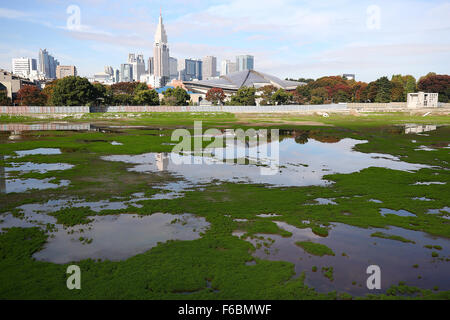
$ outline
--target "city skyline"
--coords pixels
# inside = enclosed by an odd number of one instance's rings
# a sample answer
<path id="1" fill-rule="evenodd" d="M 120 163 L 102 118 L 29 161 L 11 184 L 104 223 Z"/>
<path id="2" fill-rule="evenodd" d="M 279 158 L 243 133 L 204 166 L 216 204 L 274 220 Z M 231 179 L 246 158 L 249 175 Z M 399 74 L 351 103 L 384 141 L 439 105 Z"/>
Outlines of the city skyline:
<path id="1" fill-rule="evenodd" d="M 180 60 L 188 58 L 201 59 L 205 56 L 215 56 L 219 67 L 224 59 L 233 61 L 236 56 L 249 54 L 255 57 L 258 70 L 276 75 L 281 78 L 316 77 L 348 73 L 357 74 L 358 80 L 369 81 L 381 76 L 402 73 L 418 77 L 431 71 L 443 74 L 449 74 L 450 49 L 448 31 L 450 27 L 447 17 L 450 11 L 450 4 L 445 1 L 377 1 L 381 18 L 377 30 L 377 23 L 369 19 L 377 11 L 370 8 L 371 2 L 363 1 L 356 4 L 349 1 L 336 1 L 326 4 L 314 4 L 309 1 L 283 1 L 275 3 L 263 1 L 215 1 L 211 3 L 199 0 L 187 6 L 182 6 L 180 1 L 168 1 L 161 5 L 167 31 L 170 36 L 171 56 Z M 56 3 L 47 1 L 25 5 L 28 11 L 24 11 L 14 4 L 0 4 L 0 24 L 3 29 L 15 31 L 7 34 L 1 42 L 0 67 L 11 71 L 11 59 L 23 57 L 38 59 L 37 53 L 40 48 L 47 48 L 63 65 L 76 65 L 81 76 L 90 76 L 102 70 L 105 65 L 119 67 L 130 52 L 144 55 L 145 59 L 152 57 L 154 36 L 160 11 L 160 1 L 151 1 L 145 4 L 128 2 L 124 11 L 123 4 L 98 0 L 91 6 L 85 0 L 75 3 L 80 10 L 81 23 L 77 30 L 68 29 L 67 20 L 75 11 L 68 12 L 69 2 Z"/>

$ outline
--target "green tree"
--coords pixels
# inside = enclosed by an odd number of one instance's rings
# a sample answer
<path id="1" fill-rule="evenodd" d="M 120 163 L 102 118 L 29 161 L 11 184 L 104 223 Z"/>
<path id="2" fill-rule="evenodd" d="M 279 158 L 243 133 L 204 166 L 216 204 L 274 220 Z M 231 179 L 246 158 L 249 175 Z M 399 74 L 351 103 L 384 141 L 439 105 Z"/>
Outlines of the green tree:
<path id="1" fill-rule="evenodd" d="M 273 102 L 277 105 L 281 105 L 286 104 L 290 101 L 292 100 L 292 94 L 289 93 L 284 90 L 285 89 L 279 88 L 272 96 L 272 102 Z"/>
<path id="2" fill-rule="evenodd" d="M 141 90 L 137 90 L 134 95 L 133 102 L 136 105 L 145 105 L 152 106 L 159 105 L 160 103 L 158 94 L 154 89 L 150 90 L 147 88 L 148 89 Z"/>
<path id="3" fill-rule="evenodd" d="M 135 94 L 137 92 L 143 90 L 149 90 L 149 88 L 147 84 L 140 82 L 139 81 L 134 89 L 133 93 Z"/>
<path id="4" fill-rule="evenodd" d="M 133 101 L 133 95 L 129 94 L 114 94 L 113 97 L 113 103 L 114 105 L 127 106 L 131 105 Z"/>
<path id="5" fill-rule="evenodd" d="M 386 103 L 391 102 L 392 88 L 392 84 L 387 77 L 382 77 L 375 81 L 377 82 L 376 83 L 377 89 L 377 93 L 375 97 L 375 102 L 380 103 Z"/>
<path id="6" fill-rule="evenodd" d="M 271 85 L 267 85 L 262 87 L 257 90 L 259 92 L 259 96 L 261 99 L 260 105 L 270 105 L 274 103 L 273 99 L 273 95 L 277 90 L 277 88 L 275 86 Z"/>
<path id="7" fill-rule="evenodd" d="M 393 76 L 391 82 L 392 86 L 391 95 L 391 101 L 396 102 L 402 102 L 406 101 L 405 90 L 403 80 L 401 75 L 396 75 L 398 76 Z"/>
<path id="8" fill-rule="evenodd" d="M 96 103 L 97 96 L 97 91 L 95 87 L 85 78 L 77 76 L 69 76 L 59 80 L 55 85 L 53 92 L 52 101 L 55 105 L 60 106 L 81 106 L 92 105 Z"/>
<path id="9" fill-rule="evenodd" d="M 113 94 L 112 90 L 110 86 L 106 86 L 100 83 L 94 83 L 93 85 L 95 89 L 96 105 L 111 105 L 113 101 Z"/>
<path id="10" fill-rule="evenodd" d="M 237 93 L 232 96 L 230 104 L 233 105 L 245 106 L 256 105 L 256 100 L 255 102 L 256 96 L 256 89 L 252 87 L 240 87 L 242 88 L 238 89 Z"/>
<path id="11" fill-rule="evenodd" d="M 309 103 L 311 98 L 311 89 L 309 85 L 310 84 L 306 85 L 302 85 L 297 87 L 293 95 L 293 98 L 294 102 L 301 105 Z"/>
<path id="12" fill-rule="evenodd" d="M 402 76 L 404 85 L 405 93 L 405 97 L 407 97 L 407 94 L 410 93 L 416 92 L 417 88 L 416 78 L 411 75 Z"/>
<path id="13" fill-rule="evenodd" d="M 7 91 L 5 90 L 0 89 L 0 106 L 9 106 L 13 103 L 11 103 L 11 99 L 7 96 Z"/>
<path id="14" fill-rule="evenodd" d="M 324 87 L 320 87 L 311 90 L 311 99 L 310 103 L 313 104 L 321 104 L 326 103 L 324 102 L 328 100 L 328 92 Z"/>
<path id="15" fill-rule="evenodd" d="M 167 89 L 164 93 L 163 104 L 165 105 L 182 106 L 186 106 L 188 105 L 190 100 L 190 96 L 183 88 L 179 87 L 175 88 L 175 89 L 171 88 Z"/>

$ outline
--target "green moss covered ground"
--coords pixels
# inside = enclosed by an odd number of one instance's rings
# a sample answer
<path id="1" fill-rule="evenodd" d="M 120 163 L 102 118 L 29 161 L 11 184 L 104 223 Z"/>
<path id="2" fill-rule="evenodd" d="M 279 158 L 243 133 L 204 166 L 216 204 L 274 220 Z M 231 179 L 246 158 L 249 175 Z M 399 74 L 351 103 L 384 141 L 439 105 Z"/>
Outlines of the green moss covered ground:
<path id="1" fill-rule="evenodd" d="M 293 263 L 279 261 L 258 260 L 254 266 L 245 263 L 256 259 L 252 255 L 255 249 L 252 244 L 231 234 L 238 229 L 250 235 L 265 233 L 290 237 L 289 233 L 279 228 L 273 221 L 283 221 L 299 228 L 311 228 L 314 233 L 326 237 L 331 223 L 336 222 L 365 228 L 394 226 L 450 238 L 449 213 L 425 214 L 430 209 L 449 207 L 449 149 L 440 147 L 450 142 L 450 127 L 445 116 L 426 117 L 389 114 L 384 116 L 351 117 L 347 116 L 336 116 L 325 119 L 317 116 L 287 117 L 282 121 L 319 121 L 327 125 L 282 124 L 279 120 L 268 121 L 267 127 L 294 129 L 318 140 L 337 139 L 346 137 L 370 141 L 356 146 L 357 151 L 391 154 L 406 162 L 427 164 L 435 167 L 414 172 L 397 171 L 381 168 L 368 168 L 352 174 L 335 174 L 324 177 L 334 183 L 326 187 L 292 187 L 268 188 L 262 185 L 224 183 L 205 185 L 202 190 L 187 191 L 184 197 L 170 200 L 141 201 L 142 208 L 130 207 L 121 210 L 94 212 L 84 208 L 64 208 L 52 214 L 62 224 L 69 226 L 87 223 L 92 215 L 122 213 L 148 215 L 158 212 L 177 214 L 190 213 L 204 217 L 210 223 L 210 227 L 201 238 L 193 241 L 171 241 L 157 246 L 147 252 L 119 262 L 85 260 L 77 263 L 83 271 L 82 290 L 69 291 L 66 287 L 66 269 L 69 264 L 61 265 L 33 260 L 32 254 L 42 248 L 48 236 L 43 230 L 36 228 L 12 228 L 0 234 L 0 298 L 7 299 L 297 299 L 335 299 L 344 298 L 338 293 L 320 294 L 304 284 L 304 275 L 295 279 Z M 45 173 L 10 173 L 18 178 L 70 180 L 69 187 L 20 193 L 0 194 L 0 212 L 10 212 L 20 205 L 70 197 L 90 200 L 110 200 L 119 197 L 130 198 L 133 193 L 143 192 L 148 196 L 159 192 L 158 185 L 166 181 L 177 181 L 174 177 L 163 174 L 144 174 L 128 171 L 129 165 L 119 162 L 103 161 L 100 156 L 115 154 L 140 154 L 148 152 L 171 152 L 170 137 L 173 128 L 182 127 L 191 128 L 194 120 L 204 120 L 203 127 L 252 127 L 252 123 L 262 123 L 259 117 L 242 120 L 232 114 L 155 114 L 118 120 L 104 119 L 96 114 L 66 121 L 121 125 L 149 125 L 147 129 L 115 129 L 110 132 L 71 132 L 61 131 L 23 132 L 21 140 L 9 144 L 7 135 L 1 135 L 0 153 L 4 156 L 14 155 L 14 151 L 41 148 L 60 148 L 63 154 L 46 156 L 32 155 L 14 159 L 0 157 L 0 165 L 9 166 L 9 162 L 66 163 L 75 165 L 72 169 Z M 367 296 L 374 299 L 405 298 L 450 298 L 450 292 L 425 290 L 399 285 L 388 290 L 385 295 Z M 428 135 L 405 135 L 400 125 L 405 123 L 421 123 L 442 125 Z M 380 208 L 409 211 L 416 216 L 409 217 L 390 215 L 382 216 L 379 212 Z M 337 205 L 327 206 L 327 211 L 319 206 L 306 205 L 318 198 L 334 198 Z M 27 118 L 8 118 L 1 116 L 0 123 L 33 121 Z M 440 185 L 413 185 L 417 182 L 437 181 L 448 183 Z M 308 246 L 307 252 L 327 254 L 322 248 Z M 269 219 L 257 217 L 261 213 L 275 213 L 280 216 Z M 414 151 L 420 145 L 432 147 L 438 151 Z M 331 266 L 321 271 L 332 281 L 333 271 Z M 411 200 L 415 197 L 426 197 L 432 201 Z M 250 220 L 245 223 L 232 221 L 237 218 Z M 124 145 L 110 145 L 113 140 Z M 376 198 L 383 203 L 370 202 Z M 397 239 L 396 235 L 390 235 L 390 239 Z"/>

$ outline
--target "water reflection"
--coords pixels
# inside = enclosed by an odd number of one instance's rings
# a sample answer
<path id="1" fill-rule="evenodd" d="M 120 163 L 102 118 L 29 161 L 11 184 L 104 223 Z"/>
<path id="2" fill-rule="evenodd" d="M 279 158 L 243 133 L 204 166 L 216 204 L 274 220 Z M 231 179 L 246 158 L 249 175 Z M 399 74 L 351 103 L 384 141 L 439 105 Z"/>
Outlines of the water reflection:
<path id="1" fill-rule="evenodd" d="M 380 266 L 382 273 L 382 293 L 392 285 L 396 285 L 401 281 L 405 281 L 409 285 L 429 289 L 438 286 L 440 290 L 450 290 L 450 271 L 446 261 L 431 257 L 431 251 L 423 246 L 428 245 L 439 245 L 444 248 L 438 253 L 442 257 L 448 257 L 450 253 L 450 240 L 445 238 L 433 237 L 425 233 L 392 227 L 388 230 L 382 229 L 364 229 L 337 223 L 333 224 L 328 237 L 324 238 L 314 234 L 310 228 L 302 229 L 297 228 L 284 222 L 274 221 L 279 227 L 293 233 L 292 237 L 287 238 L 276 235 L 257 234 L 254 239 L 245 239 L 255 246 L 254 256 L 263 259 L 274 261 L 289 261 L 295 265 L 296 277 L 306 271 L 306 284 L 321 292 L 328 292 L 335 290 L 356 295 L 375 293 L 367 289 L 366 284 L 367 277 L 366 268 L 374 264 Z M 326 245 L 335 252 L 335 256 L 326 255 L 322 257 L 311 255 L 295 244 L 299 241 L 310 241 Z M 415 244 L 379 238 L 370 237 L 376 230 L 406 238 L 415 242 Z M 335 280 L 331 281 L 321 273 L 321 268 L 330 266 L 334 268 L 333 276 Z M 245 233 L 236 231 L 232 234 L 240 237 Z M 312 272 L 313 266 L 319 267 L 317 272 Z M 262 243 L 271 243 L 274 240 L 273 244 L 266 246 Z M 418 269 L 414 267 L 417 263 Z"/>
<path id="2" fill-rule="evenodd" d="M 421 133 L 433 131 L 437 129 L 437 126 L 435 125 L 422 125 L 409 124 L 405 125 L 405 134 L 419 134 Z"/>
<path id="3" fill-rule="evenodd" d="M 44 248 L 33 255 L 34 259 L 56 263 L 65 263 L 87 259 L 97 259 L 117 261 L 125 259 L 147 251 L 161 242 L 165 242 L 169 240 L 194 240 L 200 238 L 200 232 L 204 231 L 209 225 L 204 218 L 196 217 L 190 214 L 176 215 L 161 213 L 156 213 L 149 216 L 114 215 L 95 217 L 93 221 L 87 225 L 73 227 L 66 229 L 59 227 L 57 231 L 52 233 Z"/>
<path id="4" fill-rule="evenodd" d="M 171 174 L 182 178 L 195 185 L 209 183 L 214 180 L 225 182 L 246 183 L 258 183 L 276 186 L 293 186 L 326 185 L 331 183 L 322 177 L 326 175 L 336 173 L 353 173 L 369 167 L 380 167 L 405 171 L 413 171 L 429 167 L 421 164 L 414 164 L 401 161 L 395 156 L 384 154 L 358 152 L 353 150 L 356 145 L 368 142 L 347 138 L 333 143 L 321 142 L 310 138 L 305 144 L 298 144 L 294 138 L 287 138 L 279 142 L 279 163 L 276 175 L 262 175 L 260 170 L 266 160 L 270 162 L 275 155 L 269 154 L 269 160 L 259 157 L 259 163 L 253 164 L 251 155 L 258 154 L 260 146 L 246 148 L 240 145 L 228 145 L 224 148 L 215 148 L 211 150 L 211 156 L 181 155 L 173 153 L 167 154 L 150 153 L 138 155 L 116 155 L 101 157 L 105 160 L 123 162 L 135 165 L 129 171 L 153 173 L 163 170 Z M 245 158 L 245 164 L 236 164 L 233 160 Z M 273 142 L 269 142 L 267 148 L 271 150 Z"/>

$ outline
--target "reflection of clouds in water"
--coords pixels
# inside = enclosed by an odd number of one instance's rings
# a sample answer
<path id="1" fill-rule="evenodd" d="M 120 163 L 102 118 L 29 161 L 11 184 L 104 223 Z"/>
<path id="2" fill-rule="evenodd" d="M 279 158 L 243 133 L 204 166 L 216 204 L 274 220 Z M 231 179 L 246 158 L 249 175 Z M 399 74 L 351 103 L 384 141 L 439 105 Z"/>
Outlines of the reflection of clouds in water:
<path id="1" fill-rule="evenodd" d="M 296 277 L 306 271 L 305 283 L 320 292 L 329 292 L 333 290 L 343 291 L 356 295 L 362 295 L 370 293 L 365 284 L 367 279 L 366 269 L 368 265 L 373 264 L 379 265 L 383 269 L 382 286 L 383 293 L 392 285 L 396 285 L 400 281 L 405 281 L 410 285 L 430 289 L 437 285 L 442 290 L 448 290 L 450 286 L 450 271 L 445 262 L 437 262 L 431 258 L 431 251 L 423 246 L 428 245 L 442 245 L 441 256 L 446 256 L 450 255 L 449 239 L 431 236 L 423 232 L 408 230 L 396 227 L 389 227 L 389 229 L 365 229 L 334 222 L 327 237 L 321 237 L 313 233 L 311 228 L 298 228 L 283 221 L 273 221 L 280 228 L 292 233 L 291 237 L 285 237 L 275 234 L 255 234 L 253 238 L 243 239 L 252 243 L 256 248 L 252 255 L 261 259 L 273 261 L 288 261 L 295 265 Z M 335 256 L 326 255 L 321 257 L 310 254 L 295 243 L 301 241 L 309 241 L 326 245 L 334 252 Z M 399 236 L 414 241 L 415 243 L 405 243 L 389 239 L 375 238 L 371 236 L 376 231 Z M 334 281 L 330 281 L 320 272 L 309 272 L 315 265 L 319 270 L 323 267 L 334 266 Z M 270 239 L 275 240 L 268 248 L 262 244 Z M 234 231 L 232 235 L 241 236 L 246 232 Z M 414 264 L 418 264 L 420 269 L 411 268 Z M 362 286 L 352 284 L 353 280 Z M 258 242 L 263 245 L 257 247 Z M 418 275 L 423 276 L 419 280 Z"/>
<path id="2" fill-rule="evenodd" d="M 38 260 L 59 263 L 67 263 L 71 261 L 78 261 L 89 258 L 94 259 L 105 259 L 116 261 L 125 259 L 147 251 L 161 242 L 165 242 L 169 240 L 192 240 L 200 238 L 200 232 L 204 231 L 210 224 L 202 217 L 197 217 L 189 214 L 175 215 L 164 213 L 157 213 L 147 216 L 137 216 L 125 214 L 93 217 L 93 221 L 87 225 L 74 226 L 65 231 L 61 226 L 52 234 L 44 248 L 32 256 Z M 78 238 L 93 239 L 92 243 L 83 244 Z"/>
<path id="3" fill-rule="evenodd" d="M 343 139 L 333 144 L 321 142 L 311 139 L 306 144 L 297 144 L 294 139 L 290 138 L 279 142 L 280 166 L 276 168 L 276 175 L 261 175 L 261 168 L 269 168 L 251 164 L 245 165 L 226 163 L 229 153 L 225 152 L 230 146 L 222 148 L 222 152 L 216 147 L 215 152 L 216 157 L 206 157 L 186 155 L 170 154 L 170 161 L 165 165 L 166 171 L 176 176 L 181 176 L 192 183 L 199 184 L 208 183 L 215 179 L 228 182 L 257 183 L 279 186 L 294 186 L 325 185 L 330 183 L 322 178 L 325 174 L 340 173 L 353 173 L 369 167 L 380 167 L 405 171 L 413 171 L 428 167 L 426 165 L 406 163 L 391 155 L 372 153 L 363 153 L 352 150 L 356 145 L 368 142 L 354 139 Z M 107 156 L 102 158 L 111 161 L 119 161 L 136 165 L 129 171 L 142 172 L 158 172 L 158 166 L 153 153 L 138 155 L 127 155 Z M 247 154 L 255 154 L 259 147 L 247 149 Z M 266 146 L 271 149 L 273 142 Z"/>

